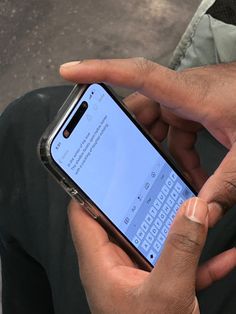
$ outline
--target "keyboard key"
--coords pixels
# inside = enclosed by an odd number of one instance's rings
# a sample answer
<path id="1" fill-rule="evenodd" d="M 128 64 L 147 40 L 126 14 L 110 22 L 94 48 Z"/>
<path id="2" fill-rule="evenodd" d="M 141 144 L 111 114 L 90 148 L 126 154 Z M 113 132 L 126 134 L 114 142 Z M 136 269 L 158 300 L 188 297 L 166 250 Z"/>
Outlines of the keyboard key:
<path id="1" fill-rule="evenodd" d="M 163 224 L 161 220 L 158 218 L 155 220 L 155 225 L 159 230 L 161 228 Z"/>
<path id="2" fill-rule="evenodd" d="M 158 253 L 160 251 L 162 246 L 159 241 L 156 241 L 153 246 L 153 247 Z"/>
<path id="3" fill-rule="evenodd" d="M 156 254 L 153 250 L 150 250 L 147 257 L 149 258 L 147 259 L 151 262 L 154 262 L 156 258 L 157 255 Z"/>
<path id="4" fill-rule="evenodd" d="M 172 226 L 172 221 L 168 218 L 165 223 L 168 228 L 170 228 L 171 224 Z"/>
<path id="5" fill-rule="evenodd" d="M 183 189 L 180 183 L 178 181 L 175 185 L 175 188 L 178 193 L 180 193 L 182 190 Z"/>
<path id="6" fill-rule="evenodd" d="M 168 196 L 167 203 L 171 208 L 175 203 L 175 201 L 170 197 L 169 198 Z"/>
<path id="7" fill-rule="evenodd" d="M 161 207 L 161 204 L 157 198 L 154 202 L 154 204 L 153 204 L 158 211 Z"/>
<path id="8" fill-rule="evenodd" d="M 157 214 L 157 209 L 156 208 L 152 206 L 149 211 L 149 214 L 153 217 L 155 217 Z"/>
<path id="9" fill-rule="evenodd" d="M 154 237 L 155 236 L 156 236 L 158 232 L 158 228 L 154 225 L 153 225 L 150 230 L 150 231 Z"/>
<path id="10" fill-rule="evenodd" d="M 166 226 L 164 226 L 161 231 L 165 237 L 167 237 L 169 230 Z"/>
<path id="11" fill-rule="evenodd" d="M 172 170 L 169 176 L 174 182 L 177 178 L 177 174 L 173 171 Z"/>
<path id="12" fill-rule="evenodd" d="M 140 240 L 137 236 L 135 236 L 132 241 L 132 242 L 137 248 L 139 246 L 141 241 Z"/>
<path id="13" fill-rule="evenodd" d="M 151 224 L 153 220 L 153 217 L 151 215 L 147 214 L 145 218 L 145 221 L 149 224 Z"/>
<path id="14" fill-rule="evenodd" d="M 175 200 L 177 200 L 178 196 L 178 194 L 176 190 L 173 190 L 170 195 L 171 195 L 171 197 Z"/>
<path id="15" fill-rule="evenodd" d="M 173 181 L 168 177 L 166 181 L 166 185 L 169 187 L 167 188 L 171 188 L 173 185 Z"/>
<path id="16" fill-rule="evenodd" d="M 139 238 L 142 240 L 144 238 L 145 234 L 145 232 L 140 228 L 137 232 L 136 234 L 138 237 Z"/>
<path id="17" fill-rule="evenodd" d="M 161 191 L 163 192 L 163 194 L 167 196 L 169 192 L 169 188 L 165 185 L 164 185 Z"/>
<path id="18" fill-rule="evenodd" d="M 172 223 L 175 218 L 176 214 L 172 212 L 169 217 L 171 219 Z"/>
<path id="19" fill-rule="evenodd" d="M 183 194 L 186 199 L 192 196 L 194 194 L 188 189 L 184 189 Z"/>
<path id="20" fill-rule="evenodd" d="M 168 215 L 171 209 L 170 208 L 167 204 L 164 204 L 162 210 Z"/>
<path id="21" fill-rule="evenodd" d="M 166 217 L 166 213 L 165 215 L 162 211 L 158 216 L 162 222 L 163 221 L 164 221 Z"/>
<path id="22" fill-rule="evenodd" d="M 174 212 L 177 213 L 179 208 L 179 205 L 175 205 L 173 209 Z"/>
<path id="23" fill-rule="evenodd" d="M 165 239 L 166 239 L 164 235 L 160 233 L 158 236 L 158 240 L 162 245 L 164 243 Z"/>
<path id="24" fill-rule="evenodd" d="M 150 247 L 150 244 L 145 240 L 144 240 L 141 246 L 144 250 L 144 251 L 148 251 Z"/>
<path id="25" fill-rule="evenodd" d="M 183 204 L 184 200 L 184 199 L 180 197 L 177 202 L 177 203 L 179 207 Z"/>
<path id="26" fill-rule="evenodd" d="M 149 226 L 145 221 L 141 224 L 141 228 L 142 228 L 144 232 L 148 232 L 147 231 L 149 227 Z"/>
<path id="27" fill-rule="evenodd" d="M 146 239 L 151 245 L 154 240 L 154 238 L 152 234 L 150 233 L 148 233 L 147 237 L 146 235 Z"/>
<path id="28" fill-rule="evenodd" d="M 165 199 L 165 195 L 161 192 L 160 192 L 157 198 L 158 198 L 158 200 L 162 203 L 163 203 Z"/>
<path id="29" fill-rule="evenodd" d="M 128 225 L 130 221 L 130 218 L 129 217 L 125 217 L 124 222 L 127 226 Z"/>

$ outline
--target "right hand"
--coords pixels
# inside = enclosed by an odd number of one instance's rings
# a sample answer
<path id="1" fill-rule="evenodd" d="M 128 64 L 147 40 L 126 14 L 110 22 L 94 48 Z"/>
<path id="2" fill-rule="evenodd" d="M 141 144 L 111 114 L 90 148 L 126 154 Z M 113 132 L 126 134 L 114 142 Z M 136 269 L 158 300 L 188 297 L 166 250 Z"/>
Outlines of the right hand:
<path id="1" fill-rule="evenodd" d="M 108 235 L 101 225 L 88 214 L 81 207 L 77 201 L 71 201 L 69 208 L 69 218 L 72 235 L 79 262 L 80 274 L 90 308 L 92 313 L 143 313 L 196 314 L 200 313 L 195 289 L 203 289 L 225 276 L 235 267 L 236 257 L 236 248 L 229 250 L 211 259 L 206 263 L 198 267 L 199 258 L 206 239 L 207 232 L 208 208 L 206 202 L 198 198 L 192 198 L 184 203 L 179 210 L 171 227 L 160 257 L 153 270 L 149 272 L 138 269 L 136 265 L 122 249 L 109 239 Z"/>
<path id="2" fill-rule="evenodd" d="M 80 83 L 106 82 L 110 84 L 122 86 L 136 90 L 145 96 L 161 104 L 161 117 L 165 117 L 171 124 L 171 121 L 182 119 L 193 121 L 201 124 L 221 143 L 230 150 L 217 170 L 207 181 L 200 192 L 200 197 L 206 200 L 209 205 L 209 224 L 212 226 L 223 215 L 224 211 L 232 206 L 236 201 L 236 99 L 235 95 L 236 77 L 236 63 L 202 67 L 190 69 L 180 72 L 176 72 L 152 62 L 141 58 L 121 60 L 88 60 L 78 63 L 70 63 L 61 67 L 61 75 L 66 79 Z M 175 125 L 171 125 L 171 128 L 169 132 L 172 143 L 172 150 L 179 160 L 183 159 L 183 153 L 188 156 L 188 147 L 192 147 L 194 139 L 194 135 L 189 137 L 183 136 L 183 131 Z M 187 163 L 182 164 L 183 169 Z"/>

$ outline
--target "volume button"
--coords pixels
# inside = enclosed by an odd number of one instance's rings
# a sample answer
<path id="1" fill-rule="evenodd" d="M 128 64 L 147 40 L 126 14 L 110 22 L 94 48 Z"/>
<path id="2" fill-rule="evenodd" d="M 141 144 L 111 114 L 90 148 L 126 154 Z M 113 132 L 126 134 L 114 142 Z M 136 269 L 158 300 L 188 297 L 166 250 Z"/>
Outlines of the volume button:
<path id="1" fill-rule="evenodd" d="M 71 197 L 76 198 L 76 199 L 80 204 L 81 205 L 83 206 L 84 205 L 84 201 L 83 200 L 79 195 L 78 191 L 74 188 L 70 187 L 67 182 L 63 180 L 61 183 L 62 183 L 64 187 L 67 192 Z"/>
<path id="2" fill-rule="evenodd" d="M 68 190 L 71 195 L 73 196 L 77 196 L 78 193 L 77 190 L 76 190 L 73 188 L 69 188 Z"/>
<path id="3" fill-rule="evenodd" d="M 70 195 L 76 199 L 80 204 L 82 206 L 84 206 L 84 200 L 80 197 L 78 192 L 74 189 L 72 188 L 70 192 Z"/>
<path id="4" fill-rule="evenodd" d="M 90 216 L 93 216 L 91 217 L 95 219 L 95 221 L 98 217 L 92 210 L 92 209 L 88 204 L 84 204 L 84 206 L 83 206 L 87 212 L 88 212 Z"/>

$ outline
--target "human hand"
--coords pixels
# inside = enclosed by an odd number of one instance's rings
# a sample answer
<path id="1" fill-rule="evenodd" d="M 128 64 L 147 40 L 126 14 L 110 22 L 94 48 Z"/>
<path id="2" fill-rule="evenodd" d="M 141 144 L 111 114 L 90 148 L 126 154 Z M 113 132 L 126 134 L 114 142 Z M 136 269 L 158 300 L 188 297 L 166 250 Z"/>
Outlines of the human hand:
<path id="1" fill-rule="evenodd" d="M 236 200 L 236 153 L 236 147 L 235 143 L 236 137 L 236 121 L 235 98 L 234 94 L 236 81 L 236 63 L 203 67 L 191 69 L 180 72 L 176 72 L 152 62 L 140 58 L 135 59 L 121 60 L 91 60 L 80 62 L 70 63 L 61 67 L 61 73 L 64 78 L 70 80 L 80 83 L 105 82 L 134 89 L 153 100 L 160 103 L 164 110 L 166 115 L 175 116 L 202 124 L 216 139 L 230 150 L 226 157 L 213 175 L 207 181 L 199 195 L 209 203 L 209 222 L 210 226 L 214 225 L 217 220 L 223 215 L 224 211 L 232 206 Z M 193 147 L 194 135 L 190 133 L 188 138 L 184 135 L 180 128 L 174 127 L 170 132 L 171 149 L 179 161 L 184 160 L 183 155 L 188 149 Z M 189 164 L 189 162 L 182 163 L 182 167 Z M 181 141 L 185 149 L 180 145 Z"/>
<path id="2" fill-rule="evenodd" d="M 202 126 L 198 123 L 181 118 L 172 113 L 153 100 L 137 92 L 135 92 L 127 97 L 123 100 L 128 108 L 135 116 L 139 122 L 152 136 L 159 144 L 167 138 L 168 140 L 169 151 L 178 163 L 187 179 L 198 192 L 208 178 L 207 173 L 203 170 L 197 150 L 195 149 L 195 145 L 197 138 L 198 131 L 202 130 Z"/>
<path id="3" fill-rule="evenodd" d="M 206 238 L 208 222 L 208 210 L 206 202 L 198 198 L 193 198 L 184 203 L 178 212 L 169 232 L 163 251 L 154 269 L 150 273 L 139 269 L 123 250 L 110 240 L 107 234 L 101 226 L 84 211 L 76 201 L 72 201 L 69 207 L 69 217 L 73 240 L 78 257 L 81 279 L 84 286 L 89 305 L 92 313 L 143 313 L 194 314 L 199 313 L 199 309 L 196 294 L 196 288 L 205 288 L 228 273 L 235 266 L 236 254 L 236 249 L 229 250 L 214 258 L 198 268 L 198 261 Z"/>

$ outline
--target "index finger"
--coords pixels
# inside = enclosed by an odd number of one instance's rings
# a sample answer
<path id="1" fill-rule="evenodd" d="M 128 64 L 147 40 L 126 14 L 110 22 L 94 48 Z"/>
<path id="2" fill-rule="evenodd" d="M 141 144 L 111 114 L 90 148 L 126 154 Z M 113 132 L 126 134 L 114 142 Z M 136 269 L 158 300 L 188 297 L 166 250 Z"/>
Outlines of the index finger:
<path id="1" fill-rule="evenodd" d="M 87 83 L 98 82 L 102 82 L 141 91 L 145 93 L 149 96 L 154 96 L 156 89 L 153 92 L 154 86 L 156 87 L 158 77 L 155 78 L 155 85 L 151 81 L 151 76 L 154 71 L 159 73 L 159 79 L 160 83 L 163 78 L 173 79 L 175 72 L 158 64 L 142 58 L 132 58 L 130 59 L 117 59 L 95 60 L 86 60 L 75 62 L 71 62 L 64 64 L 60 67 L 60 74 L 66 79 L 76 82 Z"/>
<path id="2" fill-rule="evenodd" d="M 154 100 L 163 104 L 174 111 L 178 111 L 183 117 L 193 119 L 196 121 L 200 120 L 200 116 L 204 113 L 196 109 L 193 105 L 199 101 L 200 97 L 200 92 L 192 82 L 185 80 L 181 74 L 168 68 L 142 58 L 133 58 L 131 59 L 87 60 L 80 62 L 72 62 L 62 65 L 60 69 L 60 73 L 65 79 L 79 83 L 87 83 L 102 82 L 136 90 Z"/>
<path id="3" fill-rule="evenodd" d="M 86 213 L 84 209 L 80 206 L 78 202 L 74 200 L 72 200 L 69 205 L 68 209 L 68 213 L 71 231 L 74 244 L 78 255 L 81 256 L 87 255 L 96 254 L 97 250 L 106 245 L 109 241 L 108 235 L 102 227 L 91 217 Z M 94 236 L 97 239 L 94 242 Z M 92 256 L 88 259 L 91 260 Z"/>

